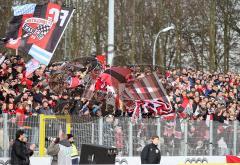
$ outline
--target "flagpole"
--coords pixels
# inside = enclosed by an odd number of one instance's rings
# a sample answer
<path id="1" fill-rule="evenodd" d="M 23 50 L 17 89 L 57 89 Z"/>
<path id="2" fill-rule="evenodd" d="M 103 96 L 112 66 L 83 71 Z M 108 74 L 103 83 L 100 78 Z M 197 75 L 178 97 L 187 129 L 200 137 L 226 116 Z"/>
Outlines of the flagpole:
<path id="1" fill-rule="evenodd" d="M 113 62 L 114 54 L 114 48 L 113 50 L 114 46 L 114 4 L 115 0 L 109 0 L 109 4 L 108 19 L 108 43 L 107 60 L 107 64 L 111 66 L 112 66 Z"/>
<path id="2" fill-rule="evenodd" d="M 107 54 L 107 64 L 110 66 L 112 66 L 113 62 L 114 54 L 114 49 L 111 48 L 114 48 L 114 1 L 116 0 L 109 0 L 108 3 L 109 3 L 108 16 L 108 44 L 107 49 L 108 47 Z M 108 111 L 108 102 L 106 99 L 106 111 Z M 115 112 L 115 109 L 114 110 Z"/>

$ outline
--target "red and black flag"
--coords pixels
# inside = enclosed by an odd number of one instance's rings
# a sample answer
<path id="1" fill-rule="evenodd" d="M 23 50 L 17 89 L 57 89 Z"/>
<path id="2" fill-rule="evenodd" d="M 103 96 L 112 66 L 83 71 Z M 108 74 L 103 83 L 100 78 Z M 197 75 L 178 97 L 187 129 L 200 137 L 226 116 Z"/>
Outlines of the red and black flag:
<path id="1" fill-rule="evenodd" d="M 97 84 L 96 83 L 97 87 L 96 89 L 99 89 L 100 86 L 104 86 L 101 84 L 105 84 L 105 86 L 110 86 L 114 88 L 114 89 L 118 89 L 119 88 L 119 84 L 126 83 L 127 81 L 127 77 L 131 72 L 131 70 L 127 68 L 119 67 L 111 67 L 107 69 L 98 77 Z"/>
<path id="2" fill-rule="evenodd" d="M 126 102 L 127 101 L 131 101 L 131 100 L 135 102 L 135 107 L 133 115 L 138 114 L 136 115 L 140 114 L 135 112 L 142 112 L 146 114 L 151 113 L 149 114 L 154 114 L 158 116 L 163 116 L 171 114 L 173 114 L 173 112 L 171 104 L 167 97 L 167 94 L 164 88 L 156 74 L 157 73 L 152 74 L 144 77 L 133 82 L 132 84 L 128 84 L 125 88 L 121 94 L 121 99 Z M 137 118 L 140 116 L 132 116 Z"/>
<path id="3" fill-rule="evenodd" d="M 42 64 L 48 65 L 65 30 L 72 16 L 74 9 L 66 8 L 54 3 L 47 3 L 43 5 L 29 4 L 18 6 L 13 8 L 14 12 L 14 16 L 9 23 L 8 29 L 6 33 L 6 47 L 19 50 L 29 54 L 38 61 Z"/>
<path id="4" fill-rule="evenodd" d="M 123 100 L 153 100 L 155 99 L 163 101 L 161 102 L 169 103 L 169 102 L 167 98 L 167 94 L 162 84 L 156 74 L 157 73 L 152 73 L 154 74 L 149 75 L 137 80 L 133 83 L 129 85 L 125 89 L 122 94 Z"/>
<path id="5" fill-rule="evenodd" d="M 135 107 L 131 109 L 130 110 L 127 104 L 124 105 L 128 108 L 127 109 L 128 113 L 132 114 L 132 117 L 135 118 L 139 118 L 143 115 L 142 114 L 146 115 L 147 114 L 153 116 L 151 115 L 157 116 L 161 116 L 162 119 L 169 120 L 175 119 L 175 114 L 172 109 L 171 105 L 160 100 L 135 100 Z M 133 113 L 130 112 L 132 111 Z M 127 102 L 129 102 L 128 100 Z"/>

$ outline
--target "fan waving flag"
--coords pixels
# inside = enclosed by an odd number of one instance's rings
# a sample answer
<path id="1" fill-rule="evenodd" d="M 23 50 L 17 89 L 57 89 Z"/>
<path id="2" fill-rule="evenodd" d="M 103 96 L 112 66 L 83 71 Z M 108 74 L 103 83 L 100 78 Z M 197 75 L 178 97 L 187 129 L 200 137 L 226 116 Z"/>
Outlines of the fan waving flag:
<path id="1" fill-rule="evenodd" d="M 53 3 L 48 3 L 43 5 L 28 4 L 21 6 L 13 7 L 14 12 L 14 16 L 10 22 L 9 21 L 9 26 L 6 35 L 7 42 L 6 47 L 19 50 L 29 54 L 36 60 L 40 62 L 41 64 L 48 65 L 67 26 L 73 14 L 74 10 L 69 8 L 62 7 L 57 4 Z"/>

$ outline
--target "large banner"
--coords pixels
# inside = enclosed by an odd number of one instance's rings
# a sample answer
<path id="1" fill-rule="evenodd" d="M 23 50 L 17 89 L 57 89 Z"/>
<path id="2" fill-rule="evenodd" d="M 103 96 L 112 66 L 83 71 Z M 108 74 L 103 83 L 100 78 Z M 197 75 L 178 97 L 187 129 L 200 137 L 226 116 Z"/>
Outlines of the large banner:
<path id="1" fill-rule="evenodd" d="M 14 16 L 10 22 L 7 30 L 6 35 L 7 40 L 6 47 L 19 50 L 27 53 L 31 55 L 35 59 L 41 63 L 41 64 L 48 65 L 67 26 L 73 14 L 74 10 L 69 8 L 59 6 L 58 4 L 52 3 L 48 3 L 43 5 L 29 4 L 13 7 Z"/>

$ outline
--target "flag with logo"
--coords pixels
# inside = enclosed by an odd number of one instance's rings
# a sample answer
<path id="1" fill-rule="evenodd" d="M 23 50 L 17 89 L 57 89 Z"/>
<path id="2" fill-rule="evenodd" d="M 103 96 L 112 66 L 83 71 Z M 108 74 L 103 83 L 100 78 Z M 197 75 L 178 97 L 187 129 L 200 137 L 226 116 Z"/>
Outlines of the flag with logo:
<path id="1" fill-rule="evenodd" d="M 48 65 L 52 57 L 69 22 L 73 14 L 74 9 L 63 7 L 57 4 L 53 3 L 47 3 L 43 5 L 29 4 L 13 7 L 14 16 L 11 20 L 7 29 L 5 38 L 7 39 L 6 46 L 8 48 L 17 49 L 26 53 L 30 54 L 33 58 L 41 63 L 41 64 Z"/>

